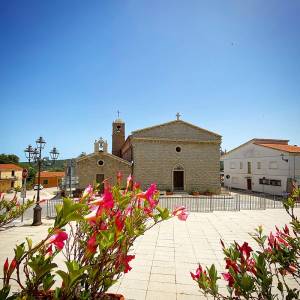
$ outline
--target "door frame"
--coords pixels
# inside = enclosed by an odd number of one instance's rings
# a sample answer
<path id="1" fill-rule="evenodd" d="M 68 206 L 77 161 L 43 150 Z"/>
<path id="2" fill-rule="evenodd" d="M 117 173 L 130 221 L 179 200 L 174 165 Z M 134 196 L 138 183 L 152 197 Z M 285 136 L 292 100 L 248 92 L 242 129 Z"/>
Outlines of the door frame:
<path id="1" fill-rule="evenodd" d="M 172 174 L 172 185 L 173 191 L 185 191 L 185 171 L 183 167 L 179 165 L 174 168 L 173 167 Z M 182 181 L 183 179 L 182 189 L 175 189 L 174 182 L 174 178 L 175 172 L 183 172 Z"/>
<path id="2" fill-rule="evenodd" d="M 252 179 L 251 178 L 247 178 L 247 190 L 253 191 L 252 190 Z"/>

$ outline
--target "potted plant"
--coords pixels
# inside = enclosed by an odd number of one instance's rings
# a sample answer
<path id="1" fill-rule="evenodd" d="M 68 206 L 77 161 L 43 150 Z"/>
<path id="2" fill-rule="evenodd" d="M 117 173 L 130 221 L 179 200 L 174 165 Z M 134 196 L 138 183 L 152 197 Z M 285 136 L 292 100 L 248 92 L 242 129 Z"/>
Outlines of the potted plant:
<path id="1" fill-rule="evenodd" d="M 173 195 L 173 193 L 170 189 L 166 189 L 166 195 Z"/>
<path id="2" fill-rule="evenodd" d="M 199 196 L 200 194 L 200 192 L 198 190 L 194 190 L 190 193 L 194 196 Z"/>
<path id="3" fill-rule="evenodd" d="M 268 299 L 300 299 L 300 222 L 294 212 L 295 204 L 300 195 L 300 189 L 295 189 L 289 198 L 283 202 L 285 209 L 291 218 L 290 227 L 286 225 L 280 230 L 276 225 L 276 231 L 268 235 L 264 235 L 262 226 L 258 227 L 252 236 L 257 244 L 255 252 L 247 242 L 240 244 L 236 242 L 232 243 L 228 248 L 221 239 L 226 267 L 226 272 L 219 275 L 214 264 L 209 267 L 204 268 L 200 264 L 195 273 L 190 272 L 192 279 L 198 284 L 200 291 L 206 295 L 210 295 L 215 299 L 231 300 L 246 299 L 255 299 L 259 300 Z M 218 281 L 223 277 L 227 286 L 227 295 L 220 291 Z"/>
<path id="4" fill-rule="evenodd" d="M 82 197 L 75 202 L 68 198 L 63 198 L 63 205 L 56 206 L 57 214 L 53 227 L 49 228 L 47 236 L 41 241 L 34 245 L 28 237 L 26 242 L 16 246 L 14 259 L 10 262 L 6 261 L 4 267 L 3 287 L 0 291 L 0 299 L 6 299 L 9 293 L 11 280 L 16 280 L 21 290 L 15 297 L 21 299 L 118 299 L 122 296 L 106 294 L 107 290 L 124 274 L 131 270 L 130 262 L 136 257 L 129 252 L 136 238 L 157 224 L 176 215 L 182 221 L 188 217 L 184 207 L 178 207 L 171 214 L 168 209 L 161 209 L 158 204 L 158 192 L 154 183 L 144 193 L 137 184 L 133 183 L 131 176 L 127 179 L 127 183 L 125 191 L 120 190 L 121 179 L 118 175 L 118 184 L 112 188 L 105 180 L 103 193 L 100 197 L 94 196 L 98 193 L 91 185 L 83 192 Z M 62 251 L 65 257 L 65 268 L 59 267 L 55 261 L 55 257 Z M 60 276 L 62 283 L 54 289 L 55 274 Z M 24 270 L 25 281 L 22 282 L 20 274 Z"/>

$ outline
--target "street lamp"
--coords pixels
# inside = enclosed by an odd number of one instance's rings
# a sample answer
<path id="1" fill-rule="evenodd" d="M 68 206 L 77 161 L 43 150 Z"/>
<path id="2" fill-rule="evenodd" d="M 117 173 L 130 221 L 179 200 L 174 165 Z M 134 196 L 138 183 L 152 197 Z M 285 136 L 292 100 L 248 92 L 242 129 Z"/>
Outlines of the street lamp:
<path id="1" fill-rule="evenodd" d="M 26 158 L 27 158 L 29 163 L 33 163 L 37 164 L 38 168 L 38 181 L 37 196 L 36 205 L 33 210 L 33 221 L 32 225 L 37 226 L 42 224 L 41 219 L 41 214 L 42 208 L 40 205 L 40 176 L 42 165 L 47 162 L 48 165 L 49 163 L 48 158 L 42 157 L 42 150 L 44 149 L 46 142 L 43 138 L 44 137 L 39 137 L 36 141 L 36 148 L 34 148 L 30 145 L 24 150 Z M 59 153 L 56 148 L 57 147 L 53 147 L 53 148 L 50 152 L 50 156 L 54 164 L 57 159 L 59 155 Z"/>

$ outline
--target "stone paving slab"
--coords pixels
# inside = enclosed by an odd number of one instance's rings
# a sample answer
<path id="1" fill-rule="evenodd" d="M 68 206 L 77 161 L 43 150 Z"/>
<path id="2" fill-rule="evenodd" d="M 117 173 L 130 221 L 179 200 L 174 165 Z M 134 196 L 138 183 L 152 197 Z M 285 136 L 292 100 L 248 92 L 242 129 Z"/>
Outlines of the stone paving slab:
<path id="1" fill-rule="evenodd" d="M 131 252 L 137 256 L 130 264 L 133 270 L 126 274 L 110 290 L 123 294 L 126 299 L 174 299 L 181 300 L 208 299 L 201 294 L 188 273 L 197 269 L 198 262 L 205 266 L 214 263 L 220 272 L 224 270 L 223 256 L 219 239 L 223 239 L 226 244 L 235 240 L 239 242 L 247 241 L 254 248 L 255 243 L 249 235 L 259 225 L 263 225 L 265 232 L 274 231 L 275 224 L 281 226 L 291 221 L 283 209 L 269 209 L 271 210 L 229 212 L 221 211 L 210 213 L 191 213 L 187 221 L 183 222 L 174 218 L 158 225 L 141 237 L 137 239 Z M 11 228 L 0 232 L 0 267 L 4 263 L 6 257 L 13 258 L 13 246 L 25 240 L 25 236 L 30 236 L 34 242 L 45 236 L 48 228 L 54 221 L 45 220 L 43 225 L 38 227 L 22 226 Z M 62 258 L 58 258 L 58 263 L 62 265 Z M 0 268 L 0 277 L 2 277 L 2 266 Z M 300 215 L 299 207 L 295 214 Z M 225 288 L 224 281 L 220 288 Z"/>

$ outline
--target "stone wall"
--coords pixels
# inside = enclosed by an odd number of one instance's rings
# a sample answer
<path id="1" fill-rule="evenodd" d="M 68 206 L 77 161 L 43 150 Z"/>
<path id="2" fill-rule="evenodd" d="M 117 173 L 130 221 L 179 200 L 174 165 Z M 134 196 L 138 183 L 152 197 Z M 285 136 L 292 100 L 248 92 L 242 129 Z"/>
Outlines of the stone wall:
<path id="1" fill-rule="evenodd" d="M 209 190 L 213 192 L 220 192 L 220 139 L 214 142 L 209 143 L 205 142 L 182 142 L 172 141 L 133 139 L 134 176 L 137 181 L 141 182 L 143 188 L 145 188 L 154 182 L 158 184 L 158 188 L 162 190 L 173 189 L 173 169 L 179 166 L 184 168 L 184 190 L 188 192 L 195 190 L 203 192 Z M 175 147 L 180 147 L 181 151 L 177 152 Z"/>
<path id="2" fill-rule="evenodd" d="M 79 178 L 79 188 L 84 188 L 88 185 L 96 182 L 96 174 L 104 174 L 104 178 L 109 180 L 110 184 L 115 184 L 117 172 L 120 171 L 123 175 L 122 185 L 125 186 L 128 175 L 131 174 L 131 164 L 128 162 L 112 155 L 104 152 L 98 152 L 81 158 L 76 161 L 76 173 Z M 97 163 L 101 160 L 103 161 L 103 165 L 101 166 Z"/>

